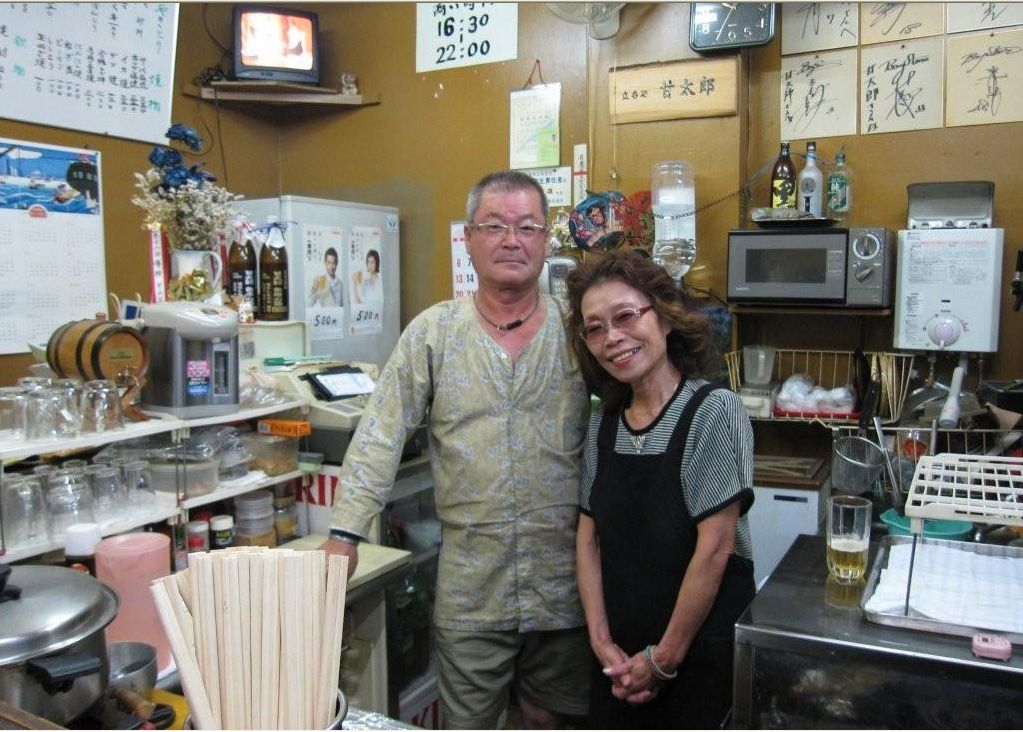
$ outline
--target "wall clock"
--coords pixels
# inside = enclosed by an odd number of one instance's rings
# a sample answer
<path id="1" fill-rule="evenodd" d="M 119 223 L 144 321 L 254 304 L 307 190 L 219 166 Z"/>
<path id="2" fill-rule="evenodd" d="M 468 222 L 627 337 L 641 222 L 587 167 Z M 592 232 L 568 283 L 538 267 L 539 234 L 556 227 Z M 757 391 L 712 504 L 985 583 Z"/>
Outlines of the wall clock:
<path id="1" fill-rule="evenodd" d="M 766 45 L 774 37 L 775 3 L 735 2 L 692 2 L 691 7 L 690 30 L 689 42 L 692 49 L 699 52 Z"/>

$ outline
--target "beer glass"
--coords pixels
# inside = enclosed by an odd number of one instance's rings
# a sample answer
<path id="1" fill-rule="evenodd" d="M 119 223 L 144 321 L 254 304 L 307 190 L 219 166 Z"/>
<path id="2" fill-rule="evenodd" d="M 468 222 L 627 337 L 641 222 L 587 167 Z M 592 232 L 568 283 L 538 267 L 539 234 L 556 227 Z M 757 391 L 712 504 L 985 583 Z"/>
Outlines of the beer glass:
<path id="1" fill-rule="evenodd" d="M 863 578 L 866 572 L 872 505 L 868 499 L 852 496 L 840 495 L 829 498 L 826 529 L 827 563 L 830 576 L 839 583 L 854 583 Z"/>
<path id="2" fill-rule="evenodd" d="M 83 408 L 84 418 L 84 430 L 91 432 L 103 432 L 124 427 L 124 423 L 119 391 L 115 383 L 109 380 L 96 380 L 86 382 L 84 386 Z"/>

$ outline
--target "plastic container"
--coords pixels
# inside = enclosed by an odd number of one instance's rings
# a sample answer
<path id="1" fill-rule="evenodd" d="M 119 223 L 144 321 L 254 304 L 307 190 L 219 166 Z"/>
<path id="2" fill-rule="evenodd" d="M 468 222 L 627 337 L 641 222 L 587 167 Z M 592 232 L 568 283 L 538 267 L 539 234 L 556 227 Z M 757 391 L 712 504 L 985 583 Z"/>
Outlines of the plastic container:
<path id="1" fill-rule="evenodd" d="M 249 464 L 250 469 L 263 471 L 267 476 L 274 476 L 298 470 L 298 439 L 286 437 L 249 433 L 242 436 L 244 443 L 252 455 L 252 459 Z"/>
<path id="2" fill-rule="evenodd" d="M 324 454 L 317 452 L 297 452 L 298 467 L 303 473 L 310 474 L 315 474 L 321 471 L 324 460 Z"/>
<path id="3" fill-rule="evenodd" d="M 165 535 L 153 532 L 137 532 L 106 538 L 96 546 L 96 577 L 116 591 L 120 602 L 117 615 L 106 631 L 108 644 L 122 639 L 148 643 L 157 648 L 158 667 L 162 672 L 169 667 L 172 659 L 169 644 L 161 624 L 150 589 L 151 581 L 170 574 L 170 539 Z"/>
<path id="4" fill-rule="evenodd" d="M 187 549 L 188 553 L 203 551 L 208 551 L 210 547 L 210 526 L 208 522 L 203 520 L 195 520 L 186 522 L 186 535 Z"/>
<path id="5" fill-rule="evenodd" d="M 151 484 L 156 490 L 166 492 L 177 493 L 178 469 L 186 499 L 207 494 L 215 490 L 219 482 L 218 474 L 219 470 L 218 462 L 214 460 L 187 460 L 180 464 L 175 461 L 153 461 L 149 463 L 149 469 Z"/>
<path id="6" fill-rule="evenodd" d="M 294 497 L 291 495 L 274 498 L 274 529 L 276 533 L 278 544 L 291 540 L 297 536 L 298 526 L 298 515 Z"/>
<path id="7" fill-rule="evenodd" d="M 770 383 L 773 374 L 775 355 L 775 348 L 770 346 L 745 346 L 743 349 L 744 383 L 761 385 Z"/>
<path id="8" fill-rule="evenodd" d="M 265 489 L 260 489 L 238 496 L 234 499 L 235 519 L 255 518 L 273 514 L 273 493 Z"/>
<path id="9" fill-rule="evenodd" d="M 926 519 L 923 525 L 923 537 L 953 540 L 969 540 L 974 528 L 972 523 L 960 520 Z M 910 535 L 910 519 L 890 508 L 883 512 L 880 517 L 887 527 L 889 535 Z"/>
<path id="10" fill-rule="evenodd" d="M 695 190 L 692 164 L 682 161 L 661 161 L 653 165 L 651 183 L 651 201 L 655 228 L 652 259 L 665 268 L 677 283 L 691 269 L 696 255 Z"/>
<path id="11" fill-rule="evenodd" d="M 212 517 L 209 522 L 210 534 L 210 545 L 212 549 L 221 549 L 229 547 L 234 544 L 235 529 L 234 518 L 230 515 L 218 515 Z"/>
<path id="12" fill-rule="evenodd" d="M 259 534 L 242 533 L 240 530 L 235 536 L 235 546 L 263 546 L 273 548 L 277 546 L 275 530 L 271 527 L 269 531 Z"/>

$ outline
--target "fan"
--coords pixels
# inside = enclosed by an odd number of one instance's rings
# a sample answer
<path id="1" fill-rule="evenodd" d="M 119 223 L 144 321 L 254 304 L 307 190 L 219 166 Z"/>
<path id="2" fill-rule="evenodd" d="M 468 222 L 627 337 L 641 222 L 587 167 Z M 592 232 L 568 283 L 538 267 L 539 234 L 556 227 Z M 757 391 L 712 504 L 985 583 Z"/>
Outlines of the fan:
<path id="1" fill-rule="evenodd" d="M 557 2 L 555 3 L 545 3 L 546 7 L 561 19 L 576 24 L 587 24 L 589 33 L 592 38 L 601 40 L 613 37 L 619 31 L 619 12 L 626 2 Z"/>

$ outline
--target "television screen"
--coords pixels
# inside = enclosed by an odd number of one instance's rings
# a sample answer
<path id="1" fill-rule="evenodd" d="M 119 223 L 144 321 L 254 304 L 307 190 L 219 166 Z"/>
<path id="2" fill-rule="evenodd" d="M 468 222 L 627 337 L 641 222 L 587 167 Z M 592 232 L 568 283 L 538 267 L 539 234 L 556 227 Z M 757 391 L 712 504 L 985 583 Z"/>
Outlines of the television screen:
<path id="1" fill-rule="evenodd" d="M 319 69 L 318 20 L 316 13 L 253 5 L 235 7 L 234 20 L 234 42 L 235 78 L 243 80 L 257 79 L 319 83 Z"/>

